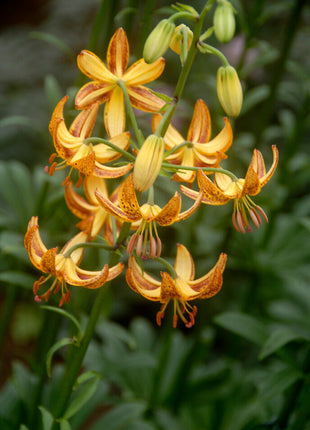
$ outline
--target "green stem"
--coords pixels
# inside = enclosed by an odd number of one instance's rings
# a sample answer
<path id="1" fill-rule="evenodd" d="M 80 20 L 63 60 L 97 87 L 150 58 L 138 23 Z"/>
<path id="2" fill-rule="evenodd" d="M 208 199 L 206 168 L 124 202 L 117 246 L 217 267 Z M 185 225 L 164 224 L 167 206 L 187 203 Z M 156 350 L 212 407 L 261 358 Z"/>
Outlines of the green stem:
<path id="1" fill-rule="evenodd" d="M 207 2 L 195 24 L 194 28 L 193 37 L 193 41 L 186 60 L 179 76 L 171 103 L 165 114 L 163 116 L 156 130 L 155 135 L 163 137 L 166 132 L 174 114 L 175 110 L 183 92 L 185 84 L 197 52 L 197 46 L 199 42 L 199 38 L 201 34 L 202 27 L 205 17 L 207 13 L 210 8 L 210 2 Z"/>
<path id="2" fill-rule="evenodd" d="M 220 58 L 222 62 L 225 67 L 230 65 L 228 61 L 222 52 L 210 45 L 205 43 L 200 43 L 200 46 L 203 46 L 204 50 L 205 53 L 209 53 L 216 56 Z"/>
<path id="3" fill-rule="evenodd" d="M 163 162 L 161 167 L 164 167 L 170 170 L 174 171 L 185 170 L 196 171 L 201 170 L 205 172 L 211 173 L 215 173 L 216 172 L 224 174 L 230 177 L 233 181 L 237 181 L 238 179 L 233 173 L 227 170 L 220 168 L 216 168 L 196 167 L 192 167 L 180 165 L 173 165 L 169 163 Z"/>
<path id="4" fill-rule="evenodd" d="M 132 125 L 139 145 L 141 147 L 145 140 L 141 131 L 138 126 L 134 113 L 129 96 L 127 90 L 126 86 L 123 80 L 121 80 L 121 79 L 117 81 L 117 85 L 122 89 L 124 96 L 127 112 L 129 116 Z"/>
<path id="5" fill-rule="evenodd" d="M 160 263 L 168 269 L 173 279 L 176 279 L 178 276 L 174 268 L 169 262 L 164 259 L 160 257 L 155 257 L 152 259 Z"/>
<path id="6" fill-rule="evenodd" d="M 55 406 L 54 415 L 56 418 L 60 418 L 64 413 L 68 405 L 72 391 L 74 385 L 79 373 L 86 353 L 90 342 L 92 339 L 97 322 L 101 314 L 109 284 L 111 283 L 109 282 L 99 289 L 98 293 L 91 311 L 85 331 L 82 338 L 80 347 L 73 346 L 74 350 L 69 356 L 72 359 L 67 361 L 64 377 L 58 391 L 58 398 Z M 130 227 L 130 223 L 124 223 L 117 241 L 119 245 L 123 242 L 128 235 Z M 110 259 L 109 266 L 113 266 L 118 263 L 120 257 L 118 253 L 112 252 Z"/>
<path id="7" fill-rule="evenodd" d="M 107 245 L 98 243 L 94 243 L 90 242 L 91 243 L 79 243 L 71 247 L 64 255 L 64 257 L 68 258 L 76 249 L 83 248 L 96 248 L 103 249 L 109 251 L 114 251 L 115 249 L 114 247 Z"/>
<path id="8" fill-rule="evenodd" d="M 97 137 L 91 137 L 84 140 L 85 144 L 102 143 L 110 147 L 124 156 L 133 161 L 135 160 L 135 156 L 120 148 L 116 145 L 109 141 L 105 139 Z"/>

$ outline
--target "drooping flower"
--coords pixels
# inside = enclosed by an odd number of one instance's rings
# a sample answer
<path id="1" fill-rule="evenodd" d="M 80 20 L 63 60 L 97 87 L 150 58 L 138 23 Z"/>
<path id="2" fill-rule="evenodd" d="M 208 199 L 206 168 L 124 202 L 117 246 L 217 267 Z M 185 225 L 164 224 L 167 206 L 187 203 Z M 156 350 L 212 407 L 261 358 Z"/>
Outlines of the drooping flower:
<path id="1" fill-rule="evenodd" d="M 92 175 L 105 178 L 113 178 L 122 176 L 132 169 L 131 163 L 119 167 L 107 166 L 104 163 L 113 161 L 121 156 L 119 152 L 102 143 L 94 145 L 85 143 L 85 139 L 89 138 L 94 127 L 99 106 L 97 102 L 91 105 L 77 116 L 68 131 L 65 123 L 63 110 L 68 97 L 66 95 L 58 104 L 55 109 L 52 116 L 49 127 L 57 153 L 53 154 L 50 159 L 51 165 L 48 172 L 52 175 L 54 171 L 67 165 L 77 169 L 82 174 L 87 176 Z M 117 146 L 122 150 L 126 151 L 130 144 L 130 132 L 125 132 L 108 140 Z M 64 161 L 58 165 L 54 160 L 58 154 Z M 67 180 L 71 177 L 69 173 Z"/>
<path id="2" fill-rule="evenodd" d="M 230 123 L 228 119 L 224 117 L 225 126 L 216 137 L 210 140 L 211 132 L 211 123 L 210 114 L 207 106 L 200 98 L 196 103 L 192 119 L 187 136 L 187 140 L 184 139 L 172 125 L 169 126 L 164 138 L 166 149 L 171 150 L 175 147 L 183 143 L 187 143 L 165 158 L 165 160 L 173 164 L 189 167 L 218 167 L 221 160 L 226 157 L 225 153 L 232 144 L 233 135 Z M 177 181 L 192 183 L 195 179 L 196 175 L 195 171 L 180 169 L 172 178 Z M 158 114 L 153 116 L 153 130 L 155 131 L 161 119 L 161 115 Z"/>
<path id="3" fill-rule="evenodd" d="M 143 85 L 152 81 L 159 77 L 163 71 L 165 64 L 164 59 L 160 58 L 156 61 L 150 64 L 145 63 L 144 59 L 140 59 L 127 69 L 129 54 L 129 47 L 127 37 L 125 31 L 120 27 L 112 37 L 110 41 L 107 53 L 107 63 L 108 67 L 92 52 L 84 50 L 78 55 L 78 65 L 81 71 L 91 79 L 93 80 L 85 85 L 79 90 L 75 100 L 77 109 L 83 109 L 96 102 L 102 103 L 106 102 L 104 114 L 105 127 L 110 137 L 122 133 L 125 129 L 125 117 L 124 96 L 121 87 L 117 84 L 121 80 L 125 84 L 132 106 L 138 109 L 149 112 L 156 112 L 162 108 L 165 102 L 154 94 L 147 88 Z"/>
<path id="4" fill-rule="evenodd" d="M 123 263 L 119 263 L 111 268 L 106 264 L 101 271 L 87 271 L 79 267 L 83 254 L 84 248 L 80 247 L 69 253 L 70 249 L 75 246 L 86 242 L 88 235 L 84 232 L 79 233 L 66 243 L 60 252 L 58 252 L 58 247 L 47 249 L 42 241 L 39 231 L 38 217 L 33 216 L 30 221 L 25 236 L 24 243 L 30 259 L 33 265 L 47 276 L 41 276 L 39 280 L 34 283 L 33 290 L 36 302 L 41 302 L 43 298 L 47 302 L 51 293 L 56 293 L 61 292 L 61 298 L 58 306 L 62 306 L 64 302 L 68 302 L 71 294 L 67 284 L 92 289 L 96 289 L 102 286 L 106 282 L 113 279 L 121 273 L 124 267 Z M 38 295 L 38 290 L 47 282 L 53 279 L 52 284 L 43 294 Z"/>
<path id="5" fill-rule="evenodd" d="M 275 145 L 272 146 L 273 156 L 273 162 L 267 174 L 262 153 L 258 150 L 254 149 L 253 156 L 245 177 L 234 180 L 225 174 L 221 173 L 215 173 L 213 183 L 200 169 L 198 172 L 198 184 L 204 195 L 202 203 L 213 205 L 223 205 L 227 203 L 231 200 L 234 200 L 234 209 L 232 217 L 234 227 L 243 233 L 251 231 L 247 216 L 248 213 L 257 229 L 260 226 L 262 221 L 260 215 L 268 222 L 267 216 L 262 208 L 253 202 L 250 196 L 254 196 L 258 194 L 263 186 L 271 179 L 276 169 L 279 157 L 278 151 Z M 199 193 L 181 185 L 181 191 L 189 197 L 195 199 L 199 197 Z"/>
<path id="6" fill-rule="evenodd" d="M 135 248 L 138 256 L 142 254 L 142 258 L 146 258 L 147 254 L 147 243 L 149 240 L 149 249 L 148 254 L 151 259 L 161 254 L 161 242 L 157 230 L 157 223 L 161 226 L 169 226 L 175 222 L 179 222 L 189 217 L 198 207 L 203 196 L 202 191 L 193 205 L 188 209 L 180 213 L 181 209 L 181 195 L 177 192 L 162 209 L 151 201 L 140 206 L 137 199 L 133 182 L 132 174 L 127 177 L 123 184 L 119 194 L 118 205 L 112 202 L 105 196 L 97 190 L 95 193 L 99 202 L 103 208 L 114 216 L 125 222 L 132 223 L 132 227 L 138 230 L 132 236 L 128 243 L 127 250 L 128 254 L 131 254 Z"/>
<path id="7" fill-rule="evenodd" d="M 176 258 L 174 266 L 175 275 L 173 276 L 166 272 L 161 272 L 161 282 L 141 269 L 134 256 L 130 256 L 126 276 L 126 280 L 128 284 L 133 290 L 149 300 L 162 302 L 161 310 L 157 314 L 156 320 L 158 325 L 161 325 L 161 321 L 164 316 L 165 310 L 169 302 L 172 300 L 174 306 L 173 327 L 176 327 L 178 315 L 188 328 L 194 325 L 198 307 L 189 305 L 188 301 L 200 298 L 200 299 L 209 298 L 218 293 L 221 288 L 223 280 L 222 276 L 226 263 L 227 255 L 222 252 L 214 267 L 205 275 L 195 280 L 195 268 L 193 260 L 189 252 L 185 246 L 178 244 Z"/>
<path id="8" fill-rule="evenodd" d="M 109 198 L 105 179 L 92 176 L 87 176 L 84 181 L 84 190 L 86 197 L 86 199 L 76 192 L 75 192 L 71 181 L 67 183 L 65 190 L 65 198 L 67 205 L 73 214 L 83 220 L 77 224 L 77 227 L 89 234 L 90 241 L 94 238 L 103 230 L 103 235 L 109 244 L 113 245 L 113 232 L 111 215 L 100 205 L 96 197 L 95 192 L 96 189 L 105 196 L 115 203 L 118 199 L 120 187 L 117 187 Z"/>

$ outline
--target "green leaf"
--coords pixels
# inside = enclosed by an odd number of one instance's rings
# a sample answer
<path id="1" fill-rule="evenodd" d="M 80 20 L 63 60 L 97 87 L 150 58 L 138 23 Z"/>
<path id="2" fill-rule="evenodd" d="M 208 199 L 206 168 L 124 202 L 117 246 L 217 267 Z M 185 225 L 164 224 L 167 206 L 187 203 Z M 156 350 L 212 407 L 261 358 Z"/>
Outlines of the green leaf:
<path id="1" fill-rule="evenodd" d="M 252 109 L 267 98 L 269 95 L 270 90 L 268 85 L 262 85 L 257 87 L 256 87 L 248 91 L 247 90 L 246 96 L 243 103 L 242 110 L 242 115 Z"/>
<path id="2" fill-rule="evenodd" d="M 276 396 L 281 395 L 288 388 L 294 383 L 303 378 L 302 373 L 290 368 L 286 368 L 276 373 L 269 374 L 264 383 L 260 386 L 261 394 L 261 398 L 265 401 L 272 399 Z"/>
<path id="3" fill-rule="evenodd" d="M 90 380 L 90 379 L 97 378 L 101 379 L 101 375 L 99 372 L 93 371 L 87 371 L 83 373 L 78 377 L 73 389 L 76 389 L 79 385 L 84 383 Z"/>
<path id="4" fill-rule="evenodd" d="M 216 316 L 214 320 L 216 324 L 256 344 L 261 345 L 264 343 L 267 337 L 267 332 L 265 327 L 260 321 L 255 318 L 243 313 L 235 312 L 225 312 L 217 316 Z"/>
<path id="5" fill-rule="evenodd" d="M 34 121 L 29 118 L 25 116 L 19 115 L 13 115 L 11 116 L 2 118 L 0 121 L 0 129 L 1 127 L 14 126 L 24 126 L 28 128 L 30 128 L 41 133 L 43 131 L 42 130 L 38 124 L 34 123 Z"/>
<path id="6" fill-rule="evenodd" d="M 288 328 L 280 328 L 271 333 L 271 334 L 267 339 L 263 345 L 259 354 L 259 359 L 261 360 L 267 357 L 275 352 L 291 341 L 300 340 L 305 340 L 304 336 Z"/>
<path id="7" fill-rule="evenodd" d="M 19 430 L 29 430 L 29 428 L 23 424 L 21 426 L 20 424 Z"/>
<path id="8" fill-rule="evenodd" d="M 115 407 L 105 414 L 102 418 L 98 420 L 94 426 L 92 426 L 92 430 L 100 430 L 104 429 L 113 430 L 124 430 L 129 424 L 134 422 L 136 419 L 141 417 L 147 407 L 145 403 L 139 402 L 126 402 L 128 403 L 121 404 Z"/>
<path id="9" fill-rule="evenodd" d="M 0 281 L 2 281 L 6 283 L 15 285 L 23 287 L 27 289 L 32 289 L 33 285 L 33 284 L 37 279 L 37 277 L 28 274 L 23 272 L 13 271 L 5 271 L 1 273 L 0 274 Z"/>
<path id="10" fill-rule="evenodd" d="M 49 350 L 47 354 L 46 363 L 47 373 L 50 378 L 51 376 L 51 363 L 54 353 L 59 349 L 67 345 L 74 343 L 74 340 L 71 338 L 63 338 L 54 344 Z"/>
<path id="11" fill-rule="evenodd" d="M 82 332 L 80 324 L 76 318 L 71 314 L 67 311 L 63 309 L 57 307 L 46 305 L 42 305 L 41 308 L 44 309 L 52 311 L 60 314 L 70 319 L 74 324 L 77 328 L 78 332 L 76 336 L 76 340 L 79 342 L 82 337 Z"/>
<path id="12" fill-rule="evenodd" d="M 75 57 L 73 52 L 70 47 L 59 38 L 49 33 L 38 31 L 32 31 L 34 32 L 30 32 L 30 37 L 36 39 L 44 41 L 56 47 L 66 54 L 73 62 L 75 61 Z"/>
<path id="13" fill-rule="evenodd" d="M 70 424 L 67 420 L 63 419 L 61 419 L 60 421 L 59 419 L 60 429 L 61 430 L 71 430 L 72 428 Z"/>
<path id="14" fill-rule="evenodd" d="M 42 406 L 39 406 L 39 410 L 41 411 L 42 416 L 43 430 L 51 430 L 54 422 L 54 418 L 52 414 L 46 409 Z"/>
<path id="15" fill-rule="evenodd" d="M 96 377 L 87 382 L 84 387 L 77 396 L 72 402 L 69 406 L 67 410 L 64 415 L 64 419 L 68 419 L 77 413 L 84 405 L 94 394 L 97 389 L 100 379 L 96 373 Z"/>

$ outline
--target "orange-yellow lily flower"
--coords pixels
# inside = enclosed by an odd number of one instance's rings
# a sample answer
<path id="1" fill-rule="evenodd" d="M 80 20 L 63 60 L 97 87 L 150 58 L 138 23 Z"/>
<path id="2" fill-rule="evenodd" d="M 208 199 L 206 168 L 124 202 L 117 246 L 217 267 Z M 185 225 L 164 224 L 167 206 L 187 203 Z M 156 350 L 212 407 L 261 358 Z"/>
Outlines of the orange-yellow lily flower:
<path id="1" fill-rule="evenodd" d="M 245 177 L 234 180 L 222 173 L 215 173 L 214 178 L 214 184 L 200 169 L 197 176 L 199 188 L 205 193 L 201 203 L 213 205 L 223 205 L 233 199 L 234 201 L 234 209 L 232 217 L 234 227 L 243 233 L 251 231 L 247 216 L 247 212 L 257 228 L 261 225 L 260 213 L 267 223 L 268 221 L 267 216 L 262 208 L 254 203 L 249 196 L 254 196 L 258 194 L 263 186 L 271 179 L 277 167 L 279 156 L 277 148 L 274 144 L 272 147 L 273 155 L 273 162 L 267 174 L 262 153 L 258 150 L 254 149 L 253 156 Z M 194 199 L 199 196 L 199 193 L 181 185 L 181 191 L 186 195 Z"/>
<path id="2" fill-rule="evenodd" d="M 85 143 L 85 139 L 89 138 L 92 132 L 96 119 L 99 106 L 99 103 L 94 103 L 84 110 L 77 116 L 68 131 L 65 123 L 63 111 L 68 96 L 65 96 L 58 104 L 54 111 L 50 122 L 49 129 L 53 137 L 54 145 L 57 153 L 52 155 L 50 160 L 52 164 L 48 171 L 52 175 L 55 170 L 67 165 L 71 166 L 79 170 L 80 173 L 87 176 L 92 175 L 105 178 L 113 178 L 122 176 L 132 169 L 132 164 L 128 164 L 120 167 L 110 167 L 103 164 L 114 160 L 122 156 L 119 152 L 102 143 L 94 145 Z M 122 150 L 126 151 L 130 144 L 130 136 L 129 132 L 124 132 L 110 139 L 110 142 L 116 145 Z M 58 166 L 55 161 L 57 154 L 65 161 Z"/>
<path id="3" fill-rule="evenodd" d="M 124 94 L 118 82 L 122 80 L 126 87 L 132 106 L 138 109 L 149 112 L 156 112 L 162 108 L 165 102 L 154 94 L 147 88 L 143 84 L 151 82 L 162 74 L 165 64 L 164 59 L 160 58 L 156 61 L 150 64 L 145 63 L 143 59 L 138 60 L 131 67 L 127 69 L 129 54 L 129 45 L 125 31 L 120 27 L 112 37 L 110 41 L 107 53 L 107 63 L 108 67 L 92 52 L 84 50 L 80 53 L 77 60 L 80 70 L 92 80 L 81 88 L 78 93 L 75 101 L 77 109 L 83 109 L 96 102 L 102 103 L 107 101 L 105 108 L 104 115 L 105 126 L 109 136 L 114 136 L 122 133 L 125 129 L 125 119 Z"/>
<path id="4" fill-rule="evenodd" d="M 120 191 L 118 205 L 112 202 L 105 196 L 97 190 L 95 193 L 99 202 L 103 207 L 107 211 L 124 222 L 133 223 L 132 227 L 137 229 L 129 241 L 127 248 L 128 254 L 131 254 L 135 248 L 138 256 L 142 254 L 142 258 L 146 258 L 147 254 L 147 243 L 149 239 L 149 249 L 148 254 L 151 259 L 161 254 L 161 242 L 158 235 L 156 223 L 162 226 L 169 226 L 175 222 L 179 222 L 189 217 L 198 207 L 203 196 L 202 191 L 193 205 L 185 211 L 180 213 L 181 209 L 181 196 L 177 191 L 162 210 L 158 205 L 151 203 L 145 203 L 140 208 L 135 192 L 132 173 L 124 182 Z M 155 237 L 152 235 L 154 230 Z"/>
<path id="5" fill-rule="evenodd" d="M 174 303 L 174 308 L 173 327 L 176 327 L 178 315 L 188 328 L 195 324 L 195 316 L 197 312 L 197 307 L 189 305 L 188 301 L 200 298 L 209 298 L 218 293 L 221 288 L 223 280 L 222 276 L 225 266 L 227 258 L 227 254 L 221 253 L 216 265 L 205 275 L 195 280 L 195 268 L 193 260 L 189 252 L 185 246 L 178 244 L 176 258 L 174 266 L 175 276 L 172 276 L 166 272 L 161 272 L 162 281 L 158 281 L 141 269 L 134 256 L 130 256 L 126 276 L 127 283 L 133 290 L 149 300 L 162 302 L 162 308 L 157 314 L 156 320 L 158 325 L 160 325 L 166 308 L 171 299 Z M 188 315 L 189 319 L 188 321 L 184 314 Z"/>
<path id="6" fill-rule="evenodd" d="M 121 262 L 111 268 L 106 264 L 101 271 L 90 271 L 84 270 L 78 267 L 83 255 L 84 248 L 78 248 L 72 251 L 69 256 L 67 254 L 73 246 L 85 243 L 88 235 L 84 232 L 80 232 L 70 240 L 66 244 L 58 254 L 58 248 L 47 249 L 43 243 L 39 232 L 38 217 L 33 216 L 30 221 L 24 240 L 25 247 L 32 263 L 35 267 L 48 276 L 41 276 L 39 280 L 34 283 L 33 290 L 36 302 L 40 302 L 44 299 L 48 301 L 49 297 L 52 292 L 56 293 L 61 289 L 61 298 L 59 304 L 61 306 L 70 299 L 70 292 L 66 284 L 92 289 L 100 288 L 106 282 L 113 279 L 121 273 L 124 267 Z M 38 291 L 44 283 L 52 278 L 55 278 L 51 286 L 44 294 L 38 295 Z"/>
<path id="7" fill-rule="evenodd" d="M 200 98 L 196 103 L 192 119 L 187 136 L 187 141 L 182 137 L 174 127 L 170 125 L 164 137 L 165 145 L 167 150 L 171 150 L 175 147 L 185 142 L 188 144 L 183 146 L 165 158 L 165 160 L 173 164 L 189 167 L 218 167 L 221 160 L 228 157 L 224 154 L 231 146 L 233 139 L 232 129 L 228 118 L 224 118 L 225 126 L 221 131 L 214 139 L 210 140 L 211 132 L 211 123 L 210 114 L 207 106 Z M 180 169 L 172 178 L 177 181 L 192 183 L 195 179 L 196 175 L 196 171 L 184 170 Z M 153 116 L 153 131 L 155 131 L 161 119 L 161 115 L 158 114 Z"/>
<path id="8" fill-rule="evenodd" d="M 69 208 L 73 214 L 82 219 L 83 220 L 76 225 L 82 230 L 88 232 L 90 241 L 91 240 L 96 237 L 103 228 L 103 235 L 109 244 L 113 245 L 113 235 L 111 215 L 100 205 L 96 197 L 95 192 L 96 189 L 103 195 L 108 198 L 108 192 L 105 180 L 94 176 L 87 176 L 84 181 L 84 189 L 87 201 L 79 194 L 75 192 L 71 181 L 67 183 L 65 190 L 65 199 Z M 114 191 L 109 199 L 115 203 L 118 199 L 120 186 Z"/>

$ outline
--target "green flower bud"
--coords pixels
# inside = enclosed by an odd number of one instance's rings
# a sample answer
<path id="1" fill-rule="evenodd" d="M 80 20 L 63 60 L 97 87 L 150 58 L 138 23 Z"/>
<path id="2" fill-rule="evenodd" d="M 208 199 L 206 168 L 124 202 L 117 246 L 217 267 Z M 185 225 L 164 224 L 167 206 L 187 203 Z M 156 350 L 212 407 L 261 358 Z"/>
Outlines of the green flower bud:
<path id="1" fill-rule="evenodd" d="M 165 20 L 160 21 L 157 25 L 149 35 L 145 43 L 143 52 L 143 56 L 146 63 L 151 63 L 155 61 L 165 54 L 168 49 L 175 30 L 175 24 L 167 19 L 163 19 Z"/>
<path id="2" fill-rule="evenodd" d="M 235 31 L 235 23 L 234 10 L 231 4 L 227 2 L 222 2 L 224 3 L 219 4 L 216 9 L 214 14 L 213 21 L 215 35 L 219 42 L 223 43 L 227 43 L 233 38 Z"/>
<path id="3" fill-rule="evenodd" d="M 217 90 L 218 98 L 222 107 L 228 116 L 233 117 L 237 117 L 239 114 L 242 106 L 243 98 L 242 89 L 238 75 L 235 69 L 231 66 L 224 67 L 219 67 L 217 74 Z"/>
<path id="4" fill-rule="evenodd" d="M 141 192 L 148 190 L 152 186 L 156 179 L 160 171 L 163 159 L 164 149 L 164 139 L 152 133 L 145 141 L 138 153 L 135 163 L 134 167 L 133 176 L 134 185 L 135 189 Z"/>

